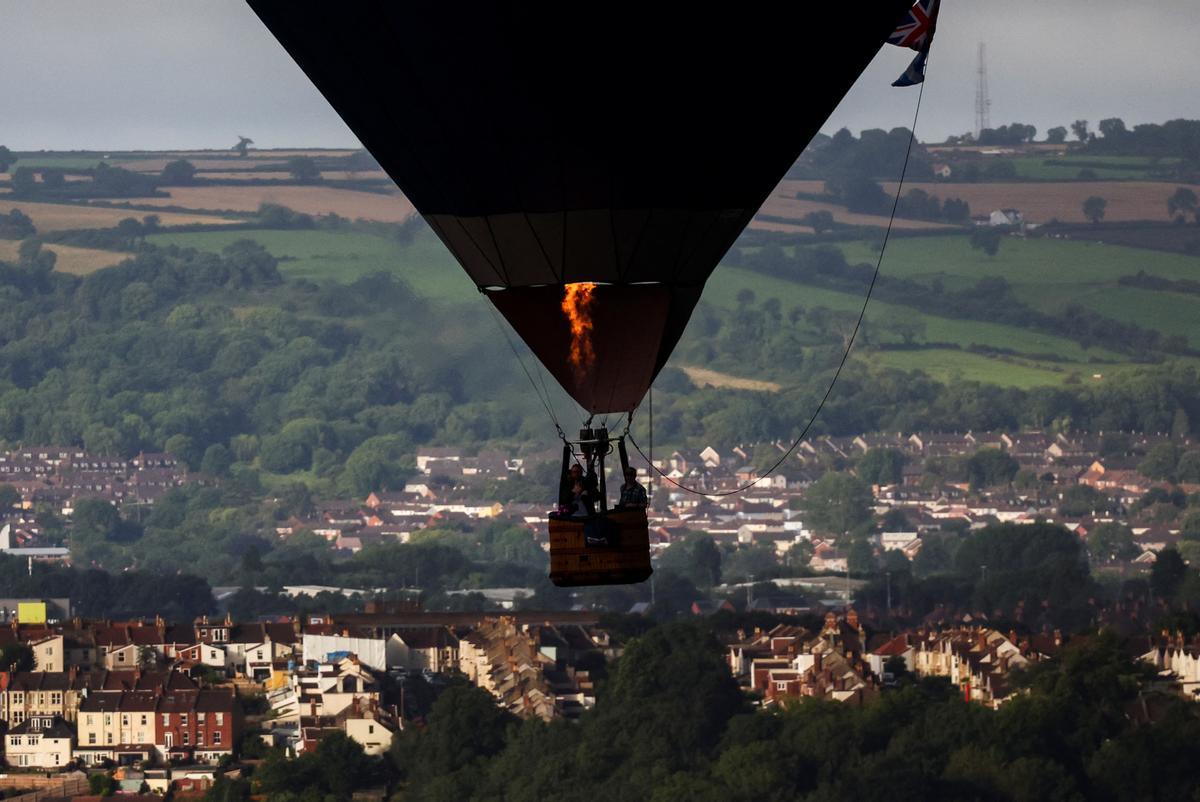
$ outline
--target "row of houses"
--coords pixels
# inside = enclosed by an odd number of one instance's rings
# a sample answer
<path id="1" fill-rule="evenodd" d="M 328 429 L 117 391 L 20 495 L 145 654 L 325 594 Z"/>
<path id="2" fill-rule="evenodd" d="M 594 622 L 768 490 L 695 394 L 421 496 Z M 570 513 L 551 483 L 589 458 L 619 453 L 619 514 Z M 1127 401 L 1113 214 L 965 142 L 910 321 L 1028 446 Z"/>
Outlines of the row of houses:
<path id="1" fill-rule="evenodd" d="M 764 707 L 779 706 L 806 697 L 858 704 L 871 700 L 901 672 L 921 677 L 946 677 L 967 699 L 995 708 L 1011 697 L 1010 672 L 1056 654 L 1063 644 L 1060 633 L 1021 637 L 981 625 L 961 624 L 943 628 L 923 628 L 903 633 L 867 635 L 853 608 L 841 616 L 827 612 L 821 632 L 812 632 L 800 626 L 781 624 L 767 631 L 758 630 L 726 646 L 730 671 L 748 690 L 758 694 Z"/>
<path id="2" fill-rule="evenodd" d="M 242 729 L 242 712 L 232 687 L 204 688 L 184 670 L 77 671 L 73 668 L 67 671 L 0 672 L 0 710 L 9 727 L 5 738 L 7 762 L 13 767 L 61 768 L 77 760 L 90 765 L 152 760 L 215 762 L 231 754 Z"/>

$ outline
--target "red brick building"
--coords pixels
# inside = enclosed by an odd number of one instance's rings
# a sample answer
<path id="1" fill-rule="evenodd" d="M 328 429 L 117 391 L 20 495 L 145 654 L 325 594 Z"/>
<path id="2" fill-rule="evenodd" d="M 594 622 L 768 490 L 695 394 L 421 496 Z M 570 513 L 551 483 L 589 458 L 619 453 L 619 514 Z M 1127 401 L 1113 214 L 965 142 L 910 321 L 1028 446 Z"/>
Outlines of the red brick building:
<path id="1" fill-rule="evenodd" d="M 242 731 L 241 710 L 233 689 L 212 689 L 165 691 L 159 699 L 155 730 L 155 742 L 169 757 L 204 762 L 212 762 L 231 752 Z"/>

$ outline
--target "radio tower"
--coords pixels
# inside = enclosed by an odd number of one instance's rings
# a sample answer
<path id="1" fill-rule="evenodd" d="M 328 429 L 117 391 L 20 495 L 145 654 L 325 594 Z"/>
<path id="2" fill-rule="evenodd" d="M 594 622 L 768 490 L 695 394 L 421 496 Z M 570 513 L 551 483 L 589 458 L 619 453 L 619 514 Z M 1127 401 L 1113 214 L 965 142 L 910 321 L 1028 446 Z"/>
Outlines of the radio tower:
<path id="1" fill-rule="evenodd" d="M 984 42 L 979 42 L 978 49 L 977 84 L 975 103 L 975 137 L 978 141 L 983 129 L 990 127 L 989 117 L 990 101 L 988 96 L 987 79 Z"/>

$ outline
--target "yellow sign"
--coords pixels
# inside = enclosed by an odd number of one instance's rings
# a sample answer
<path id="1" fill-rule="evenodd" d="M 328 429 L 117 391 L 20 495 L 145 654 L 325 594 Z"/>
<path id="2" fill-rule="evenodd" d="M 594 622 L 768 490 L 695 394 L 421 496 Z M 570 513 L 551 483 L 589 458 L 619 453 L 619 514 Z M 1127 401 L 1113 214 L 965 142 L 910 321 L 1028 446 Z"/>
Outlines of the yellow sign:
<path id="1" fill-rule="evenodd" d="M 18 602 L 18 622 L 21 624 L 45 624 L 47 620 L 47 606 L 45 602 Z"/>

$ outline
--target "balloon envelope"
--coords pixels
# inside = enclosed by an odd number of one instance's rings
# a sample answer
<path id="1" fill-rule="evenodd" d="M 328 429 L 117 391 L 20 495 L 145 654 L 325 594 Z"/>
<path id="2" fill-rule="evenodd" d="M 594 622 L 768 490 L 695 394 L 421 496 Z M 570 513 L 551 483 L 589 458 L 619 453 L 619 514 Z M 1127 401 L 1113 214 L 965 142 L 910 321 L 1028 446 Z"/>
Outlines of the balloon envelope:
<path id="1" fill-rule="evenodd" d="M 572 397 L 591 412 L 626 411 L 636 407 L 680 337 L 707 277 L 882 44 L 913 0 L 848 3 L 732 4 L 715 10 L 619 0 L 603 4 L 545 2 L 328 4 L 324 2 L 249 0 L 251 6 L 421 213 L 469 274 Z M 572 331 L 561 309 L 564 284 L 600 282 L 589 308 L 593 358 L 583 371 L 570 361 Z"/>

